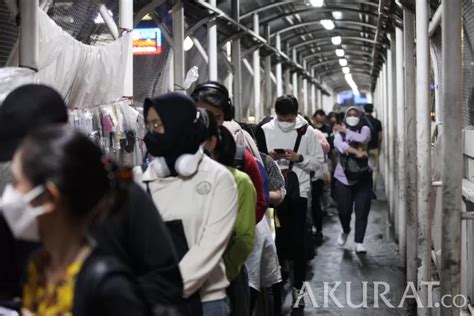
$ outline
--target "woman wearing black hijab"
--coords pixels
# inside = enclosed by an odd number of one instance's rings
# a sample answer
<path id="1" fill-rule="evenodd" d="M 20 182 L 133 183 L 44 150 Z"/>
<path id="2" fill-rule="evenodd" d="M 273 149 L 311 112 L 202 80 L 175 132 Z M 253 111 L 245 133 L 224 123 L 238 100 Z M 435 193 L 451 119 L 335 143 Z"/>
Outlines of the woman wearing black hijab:
<path id="1" fill-rule="evenodd" d="M 351 107 L 347 109 L 344 120 L 344 125 L 335 124 L 334 128 L 337 132 L 335 136 L 334 144 L 339 156 L 339 161 L 335 170 L 334 177 L 336 181 L 335 185 L 335 189 L 337 201 L 337 206 L 342 227 L 342 232 L 338 239 L 338 243 L 341 247 L 346 243 L 348 235 L 350 231 L 350 224 L 353 208 L 356 214 L 355 233 L 355 249 L 357 253 L 365 253 L 366 250 L 363 244 L 371 204 L 372 194 L 372 180 L 371 169 L 368 163 L 367 145 L 370 140 L 371 134 L 369 127 L 363 125 L 363 113 L 356 107 Z"/>
<path id="2" fill-rule="evenodd" d="M 207 132 L 204 113 L 200 112 L 192 99 L 182 94 L 170 93 L 151 99 L 147 99 L 144 104 L 144 116 L 148 131 L 144 139 L 148 152 L 155 157 L 143 173 L 138 169 L 137 180 L 151 195 L 162 217 L 167 223 L 177 248 L 184 288 L 184 297 L 186 301 L 184 313 L 191 315 L 209 315 L 213 316 L 228 315 L 228 307 L 225 301 L 226 289 L 229 284 L 225 273 L 224 262 L 222 257 L 233 230 L 238 206 L 237 189 L 233 176 L 226 168 L 205 155 L 203 148 Z M 202 303 L 196 305 L 196 298 Z"/>

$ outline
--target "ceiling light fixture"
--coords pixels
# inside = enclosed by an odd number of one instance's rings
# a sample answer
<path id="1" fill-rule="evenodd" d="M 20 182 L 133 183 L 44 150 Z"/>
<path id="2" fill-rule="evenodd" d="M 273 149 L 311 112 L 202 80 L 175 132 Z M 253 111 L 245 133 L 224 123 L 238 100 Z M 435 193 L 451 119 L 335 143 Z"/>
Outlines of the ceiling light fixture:
<path id="1" fill-rule="evenodd" d="M 347 59 L 339 59 L 339 63 L 341 67 L 345 67 L 349 64 L 348 63 Z"/>
<path id="2" fill-rule="evenodd" d="M 343 19 L 342 18 L 342 12 L 338 11 L 334 11 L 333 13 L 332 11 L 333 18 L 337 20 Z"/>
<path id="3" fill-rule="evenodd" d="M 192 39 L 188 36 L 187 36 L 184 41 L 183 44 L 183 48 L 186 52 L 187 51 L 191 50 L 194 45 L 194 43 Z"/>
<path id="4" fill-rule="evenodd" d="M 335 51 L 337 56 L 339 57 L 343 57 L 345 54 L 344 50 L 342 49 L 336 49 Z"/>
<path id="5" fill-rule="evenodd" d="M 329 30 L 333 30 L 335 27 L 335 25 L 333 21 L 328 19 L 324 19 L 320 21 L 321 25 L 326 29 Z"/>
<path id="6" fill-rule="evenodd" d="M 350 72 L 350 68 L 348 67 L 344 67 L 343 66 L 342 71 L 344 74 L 349 74 Z"/>
<path id="7" fill-rule="evenodd" d="M 342 39 L 341 36 L 335 36 L 331 38 L 331 40 L 334 46 L 335 45 L 340 45 L 342 43 Z"/>
<path id="8" fill-rule="evenodd" d="M 324 4 L 324 0 L 310 0 L 310 4 L 314 7 L 322 7 Z"/>

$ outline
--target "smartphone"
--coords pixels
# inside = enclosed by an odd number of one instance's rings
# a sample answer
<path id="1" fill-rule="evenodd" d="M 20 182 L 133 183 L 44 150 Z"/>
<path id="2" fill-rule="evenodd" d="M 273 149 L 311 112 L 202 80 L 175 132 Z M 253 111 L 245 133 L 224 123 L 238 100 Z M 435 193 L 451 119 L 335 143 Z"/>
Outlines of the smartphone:
<path id="1" fill-rule="evenodd" d="M 284 149 L 278 148 L 279 149 L 274 149 L 274 153 L 275 152 L 278 154 L 282 155 L 286 154 L 286 151 Z"/>

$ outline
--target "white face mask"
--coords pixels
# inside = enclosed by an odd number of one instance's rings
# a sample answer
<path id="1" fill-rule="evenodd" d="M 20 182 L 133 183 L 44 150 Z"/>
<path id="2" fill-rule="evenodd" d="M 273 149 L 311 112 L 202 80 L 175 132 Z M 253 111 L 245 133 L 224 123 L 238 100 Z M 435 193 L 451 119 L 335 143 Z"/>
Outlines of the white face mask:
<path id="1" fill-rule="evenodd" d="M 44 187 L 39 186 L 24 195 L 21 194 L 17 191 L 9 183 L 5 189 L 0 204 L 0 209 L 15 238 L 20 240 L 35 241 L 40 241 L 37 217 L 45 213 L 45 210 L 43 206 L 35 207 L 30 206 L 30 202 L 44 192 Z"/>
<path id="2" fill-rule="evenodd" d="M 296 121 L 294 122 L 284 122 L 277 120 L 277 123 L 279 127 L 282 131 L 286 133 L 287 132 L 291 131 L 295 126 L 296 125 Z"/>
<path id="3" fill-rule="evenodd" d="M 352 116 L 348 116 L 350 117 L 346 117 L 346 122 L 349 126 L 354 127 L 358 125 L 360 121 L 360 118 L 358 117 Z"/>

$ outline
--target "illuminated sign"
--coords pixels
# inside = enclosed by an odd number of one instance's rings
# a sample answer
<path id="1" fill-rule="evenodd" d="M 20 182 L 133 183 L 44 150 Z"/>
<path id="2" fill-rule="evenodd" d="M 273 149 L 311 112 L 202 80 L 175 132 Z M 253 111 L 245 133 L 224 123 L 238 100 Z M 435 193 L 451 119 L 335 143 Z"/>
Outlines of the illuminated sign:
<path id="1" fill-rule="evenodd" d="M 132 33 L 133 43 L 133 55 L 156 55 L 161 54 L 162 50 L 161 31 L 159 28 L 140 28 L 138 29 L 134 29 Z"/>

